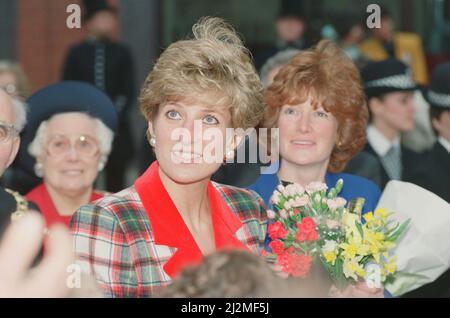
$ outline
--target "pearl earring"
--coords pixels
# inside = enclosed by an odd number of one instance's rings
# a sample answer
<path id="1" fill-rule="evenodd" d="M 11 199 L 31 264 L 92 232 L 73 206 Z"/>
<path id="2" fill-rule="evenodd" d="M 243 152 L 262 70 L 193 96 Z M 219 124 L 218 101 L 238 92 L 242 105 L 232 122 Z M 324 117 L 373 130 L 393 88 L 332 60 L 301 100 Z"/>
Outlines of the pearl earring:
<path id="1" fill-rule="evenodd" d="M 156 141 L 155 137 L 152 136 L 149 141 L 150 145 L 153 147 L 155 147 L 156 143 Z"/>
<path id="2" fill-rule="evenodd" d="M 229 160 L 234 158 L 234 154 L 235 154 L 234 150 L 230 149 L 232 150 L 227 151 L 226 156 L 226 160 Z"/>
<path id="3" fill-rule="evenodd" d="M 36 162 L 34 166 L 34 171 L 36 176 L 40 178 L 44 177 L 43 176 L 43 165 L 41 163 L 37 162 Z"/>

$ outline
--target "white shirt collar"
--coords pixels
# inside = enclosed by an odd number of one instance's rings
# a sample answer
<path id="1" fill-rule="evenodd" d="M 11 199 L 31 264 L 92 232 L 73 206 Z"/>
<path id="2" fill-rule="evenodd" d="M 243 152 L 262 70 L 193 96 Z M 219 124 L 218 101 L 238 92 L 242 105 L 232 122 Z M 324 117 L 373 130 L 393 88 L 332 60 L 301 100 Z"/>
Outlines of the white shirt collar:
<path id="1" fill-rule="evenodd" d="M 387 138 L 376 128 L 372 125 L 370 125 L 367 129 L 367 135 L 368 141 L 369 143 L 377 154 L 381 157 L 385 156 L 389 149 L 393 146 L 397 147 L 400 146 L 400 138 L 399 136 L 395 138 L 392 142 Z"/>
<path id="2" fill-rule="evenodd" d="M 449 141 L 443 137 L 441 136 L 438 137 L 438 141 L 450 154 L 450 141 Z"/>

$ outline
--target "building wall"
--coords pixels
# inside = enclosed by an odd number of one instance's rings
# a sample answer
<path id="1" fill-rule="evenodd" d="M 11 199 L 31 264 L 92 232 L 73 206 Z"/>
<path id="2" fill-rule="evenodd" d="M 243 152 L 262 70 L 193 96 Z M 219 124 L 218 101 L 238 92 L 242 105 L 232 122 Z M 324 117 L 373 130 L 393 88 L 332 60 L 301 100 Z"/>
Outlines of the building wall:
<path id="1" fill-rule="evenodd" d="M 15 30 L 16 24 L 15 20 L 16 14 L 15 4 L 14 0 L 1 0 L 0 3 L 0 59 L 14 59 L 15 55 Z"/>
<path id="2" fill-rule="evenodd" d="M 18 0 L 16 3 L 16 58 L 23 66 L 25 71 L 30 78 L 33 90 L 36 90 L 44 86 L 58 81 L 61 77 L 63 63 L 67 52 L 70 46 L 79 41 L 85 36 L 86 32 L 85 28 L 79 29 L 69 29 L 66 25 L 66 20 L 69 15 L 66 11 L 68 4 L 81 4 L 81 0 Z M 116 0 L 110 3 L 118 6 L 118 1 Z"/>

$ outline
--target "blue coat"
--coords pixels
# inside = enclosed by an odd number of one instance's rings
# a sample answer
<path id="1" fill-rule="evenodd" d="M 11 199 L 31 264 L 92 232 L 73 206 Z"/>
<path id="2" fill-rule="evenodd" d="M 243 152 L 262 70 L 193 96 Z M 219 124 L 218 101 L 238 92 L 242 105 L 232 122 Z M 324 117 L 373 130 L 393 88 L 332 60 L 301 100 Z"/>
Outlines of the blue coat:
<path id="1" fill-rule="evenodd" d="M 339 179 L 343 179 L 344 184 L 339 196 L 344 198 L 348 202 L 355 198 L 360 197 L 364 198 L 365 202 L 362 213 L 366 213 L 374 210 L 378 203 L 381 193 L 379 188 L 376 184 L 369 180 L 359 176 L 343 173 L 327 173 L 325 177 L 328 188 L 334 187 L 336 183 Z M 274 174 L 261 174 L 261 175 L 254 184 L 248 187 L 258 193 L 263 199 L 267 207 L 271 206 L 269 202 L 274 191 L 280 183 L 277 174 L 273 173 Z"/>

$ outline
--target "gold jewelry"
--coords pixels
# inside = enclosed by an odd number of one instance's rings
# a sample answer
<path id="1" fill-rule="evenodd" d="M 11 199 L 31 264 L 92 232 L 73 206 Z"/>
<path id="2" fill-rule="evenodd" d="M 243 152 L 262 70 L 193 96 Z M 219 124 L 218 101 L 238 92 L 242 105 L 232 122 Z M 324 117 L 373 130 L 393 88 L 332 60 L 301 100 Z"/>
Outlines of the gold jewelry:
<path id="1" fill-rule="evenodd" d="M 16 202 L 16 211 L 11 214 L 11 221 L 14 222 L 16 221 L 24 215 L 24 213 L 28 211 L 28 201 L 22 196 L 17 192 L 7 189 L 5 189 L 5 191 L 13 196 Z"/>

